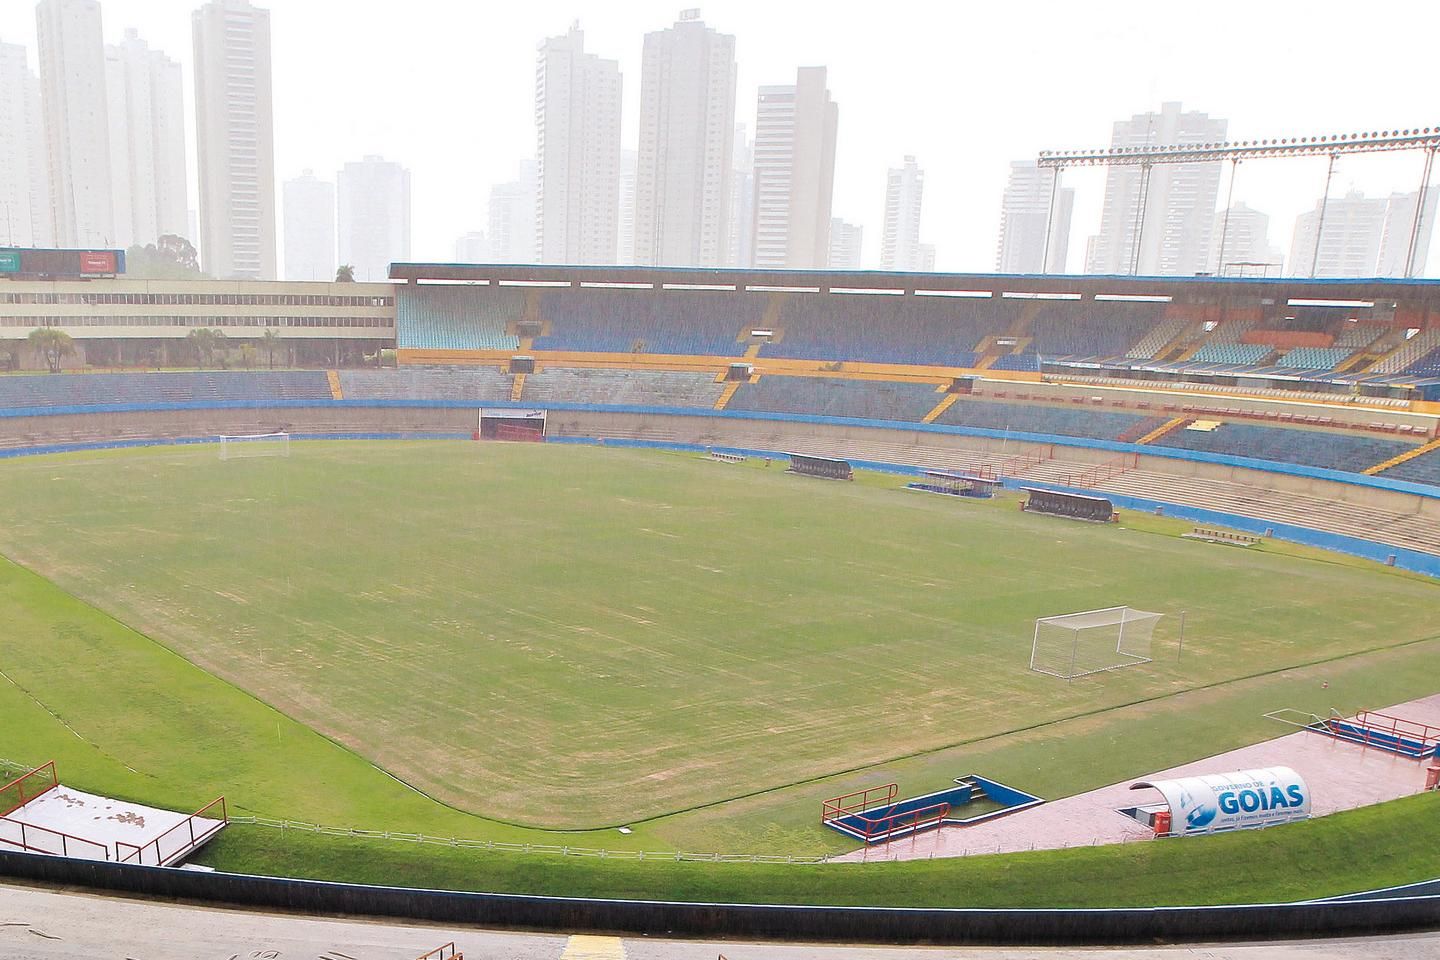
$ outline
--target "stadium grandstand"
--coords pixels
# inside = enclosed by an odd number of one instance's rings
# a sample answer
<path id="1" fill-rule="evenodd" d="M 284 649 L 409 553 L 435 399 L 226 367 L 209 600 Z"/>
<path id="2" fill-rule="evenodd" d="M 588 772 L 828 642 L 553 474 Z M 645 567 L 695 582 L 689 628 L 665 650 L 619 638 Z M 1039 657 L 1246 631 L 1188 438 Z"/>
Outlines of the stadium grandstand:
<path id="1" fill-rule="evenodd" d="M 471 435 L 477 408 L 510 406 L 550 411 L 546 436 L 693 444 L 967 471 L 1314 529 L 1429 555 L 1440 554 L 1433 518 L 1440 505 L 1440 284 L 1426 281 L 1119 278 L 395 264 L 391 283 L 237 283 L 25 277 L 0 283 L 0 325 L 16 375 L 0 377 L 1 448 L 257 433 Z M 24 340 L 38 326 L 68 333 L 76 347 L 53 375 Z M 200 370 L 187 341 L 199 327 L 225 333 L 219 354 Z"/>

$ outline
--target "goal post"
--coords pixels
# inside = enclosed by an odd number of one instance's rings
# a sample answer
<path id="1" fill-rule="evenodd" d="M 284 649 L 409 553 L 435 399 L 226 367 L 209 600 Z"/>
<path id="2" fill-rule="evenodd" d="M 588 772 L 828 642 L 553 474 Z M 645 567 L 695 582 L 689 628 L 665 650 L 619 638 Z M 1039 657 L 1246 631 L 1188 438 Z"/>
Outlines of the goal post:
<path id="1" fill-rule="evenodd" d="M 274 433 L 243 435 L 219 435 L 219 454 L 221 461 L 246 457 L 277 456 L 286 457 L 290 456 L 290 435 L 287 431 Z"/>
<path id="2" fill-rule="evenodd" d="M 1165 614 L 1120 606 L 1036 619 L 1029 667 L 1033 671 L 1070 680 L 1088 675 L 1151 662 L 1151 646 L 1155 628 Z"/>

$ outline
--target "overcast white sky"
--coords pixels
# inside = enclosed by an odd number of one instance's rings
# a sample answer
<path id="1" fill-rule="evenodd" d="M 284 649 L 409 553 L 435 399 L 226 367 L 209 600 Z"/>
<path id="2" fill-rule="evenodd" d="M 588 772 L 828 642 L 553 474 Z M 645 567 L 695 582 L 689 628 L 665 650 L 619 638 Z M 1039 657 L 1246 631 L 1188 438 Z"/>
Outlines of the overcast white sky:
<path id="1" fill-rule="evenodd" d="M 797 65 L 827 65 L 840 116 L 834 214 L 866 227 L 867 262 L 877 260 L 886 168 L 915 153 L 927 174 L 922 239 L 936 243 L 940 270 L 993 270 L 1000 200 L 1009 160 L 1033 157 L 1040 149 L 1104 146 L 1113 121 L 1172 100 L 1229 120 L 1232 139 L 1440 125 L 1440 87 L 1434 65 L 1440 33 L 1440 2 L 1433 0 L 1211 2 L 1030 0 L 1006 2 L 892 0 L 886 3 L 732 0 L 702 5 L 705 22 L 737 37 L 737 120 L 753 128 L 755 87 L 792 81 Z M 514 177 L 516 162 L 534 152 L 533 95 L 535 46 L 579 19 L 592 52 L 619 60 L 624 78 L 626 148 L 634 146 L 643 34 L 669 25 L 691 0 L 608 2 L 562 0 L 270 0 L 273 49 L 277 183 L 309 167 L 328 180 L 343 162 L 375 152 L 408 165 L 412 173 L 415 259 L 450 259 L 459 234 L 485 227 L 489 187 Z M 1294 216 L 1316 203 L 1324 184 L 1324 159 L 1242 163 L 1233 198 L 1271 214 L 1271 240 L 1288 254 Z M 102 0 L 107 43 L 131 27 L 184 65 L 187 103 L 192 85 L 190 15 L 198 0 Z M 1355 188 L 1372 195 L 1417 188 L 1420 154 L 1340 159 L 1331 195 Z M 1064 182 L 1078 189 L 1069 269 L 1080 267 L 1085 237 L 1098 228 L 1103 172 L 1072 171 Z M 0 40 L 24 43 L 36 62 L 34 4 L 28 0 L 0 0 Z M 1440 249 L 1435 249 L 1428 275 L 1440 273 Z"/>

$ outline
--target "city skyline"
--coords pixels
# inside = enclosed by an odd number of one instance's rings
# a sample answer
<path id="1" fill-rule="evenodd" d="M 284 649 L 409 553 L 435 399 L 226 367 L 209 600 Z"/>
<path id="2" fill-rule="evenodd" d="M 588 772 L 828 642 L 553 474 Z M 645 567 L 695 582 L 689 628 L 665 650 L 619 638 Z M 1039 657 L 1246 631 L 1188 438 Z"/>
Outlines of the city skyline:
<path id="1" fill-rule="evenodd" d="M 1121 32 L 1059 5 L 1041 4 L 1041 14 L 1069 31 L 1064 45 L 1048 39 L 1033 52 L 1050 72 L 1078 68 L 1071 45 L 1102 53 L 1124 47 L 1136 60 L 1127 71 L 1087 64 L 1067 89 L 1016 81 L 995 104 L 965 101 L 945 111 L 949 125 L 918 120 L 951 83 L 979 82 L 999 62 L 979 50 L 973 65 L 932 62 L 939 36 L 958 25 L 957 13 L 939 4 L 907 4 L 889 21 L 868 22 L 860 44 L 856 18 L 841 10 L 833 21 L 786 33 L 804 19 L 797 14 L 741 2 L 721 10 L 702 10 L 708 25 L 737 38 L 737 122 L 753 123 L 750 91 L 803 63 L 826 64 L 835 100 L 845 108 L 837 158 L 834 216 L 867 226 L 866 265 L 878 265 L 881 216 L 873 184 L 898 155 L 912 152 L 925 158 L 928 238 L 938 246 L 940 270 L 991 270 L 999 224 L 995 212 L 1010 161 L 1031 157 L 1041 148 L 1101 145 L 1114 118 L 1156 109 L 1164 99 L 1228 119 L 1233 137 L 1355 130 L 1427 121 L 1402 55 L 1394 96 L 1376 107 L 1376 79 L 1312 75 L 1283 113 L 1247 95 L 1254 84 L 1287 75 L 1280 57 L 1255 57 L 1243 84 L 1222 68 L 1239 53 L 1225 49 L 1207 66 L 1189 66 L 1177 53 L 1208 51 L 1224 31 L 1222 15 L 1175 32 L 1170 52 L 1150 48 L 1165 22 Z M 597 53 L 616 58 L 631 80 L 623 90 L 622 145 L 635 144 L 643 36 L 674 22 L 673 5 L 642 4 L 623 12 L 541 2 L 518 14 L 496 15 L 479 41 L 491 63 L 478 113 L 486 133 L 483 151 L 466 150 L 467 128 L 437 131 L 433 112 L 400 109 L 440 78 L 464 76 L 461 61 L 445 59 L 458 43 L 424 28 L 442 16 L 463 27 L 477 15 L 454 4 L 421 0 L 408 18 L 381 14 L 381 6 L 361 1 L 346 23 L 334 24 L 291 0 L 273 0 L 277 87 L 287 93 L 276 109 L 276 179 L 292 178 L 305 168 L 335 169 L 348 158 L 379 152 L 411 167 L 415 178 L 416 257 L 444 258 L 457 238 L 486 224 L 489 189 L 508 180 L 533 147 L 533 106 L 526 103 L 537 44 L 577 17 Z M 1284 245 L 1298 216 L 1312 207 L 1324 184 L 1324 160 L 1243 164 L 1232 199 L 1270 215 L 1272 240 Z M 188 105 L 193 101 L 193 63 L 186 36 L 195 2 L 104 0 L 104 43 L 119 43 L 127 26 L 183 65 Z M 1416 189 L 1418 156 L 1343 158 L 1330 194 L 1340 198 L 1353 187 L 1373 196 Z M 422 34 L 438 45 L 435 55 L 407 66 L 403 79 L 364 76 L 342 51 L 377 35 L 379 23 L 396 35 L 388 49 L 412 50 Z M 1097 228 L 1103 173 L 1071 170 L 1063 183 L 1077 190 L 1069 267 L 1078 271 L 1084 255 L 1075 249 Z M 34 6 L 27 1 L 0 13 L 0 42 L 23 44 L 35 70 Z M 1324 5 L 1312 26 L 1258 10 L 1259 26 L 1282 20 L 1295 45 L 1320 35 L 1325 15 L 1343 8 Z M 917 70 L 914 80 L 893 81 L 867 66 L 873 58 Z M 981 9 L 978 26 L 1016 29 L 1015 17 Z M 339 32 L 335 43 L 308 44 L 305 31 L 322 22 Z M 902 34 L 919 46 L 914 56 L 899 56 L 890 41 Z M 899 95 L 912 89 L 929 95 L 907 99 Z M 528 127 L 515 136 L 515 115 Z"/>

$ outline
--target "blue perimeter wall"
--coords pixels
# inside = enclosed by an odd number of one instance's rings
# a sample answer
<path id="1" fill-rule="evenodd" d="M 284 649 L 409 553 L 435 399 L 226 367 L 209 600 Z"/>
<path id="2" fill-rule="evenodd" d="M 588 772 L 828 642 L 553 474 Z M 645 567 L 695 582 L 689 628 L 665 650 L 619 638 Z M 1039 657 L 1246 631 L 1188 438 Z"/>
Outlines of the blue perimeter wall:
<path id="1" fill-rule="evenodd" d="M 1218 464 L 1360 486 L 1440 500 L 1440 487 L 1313 467 L 1174 448 L 1161 448 L 1112 441 L 912 422 L 693 408 L 565 403 L 545 404 L 548 411 L 640 414 L 849 426 L 1002 439 Z M 1217 525 L 1327 550 L 1356 556 L 1440 578 L 1440 557 L 1378 542 L 1233 514 L 1148 499 L 1009 478 L 1003 483 L 1007 489 L 1034 486 L 1107 497 L 1118 508 L 1151 512 L 1203 524 Z M 308 400 L 154 403 L 0 409 L 0 420 L 14 417 L 217 409 L 382 408 L 481 409 L 537 409 L 534 403 L 503 401 L 404 400 Z M 786 452 L 653 441 L 573 437 L 551 438 L 547 441 L 703 452 L 708 449 L 750 456 L 783 458 Z M 0 450 L 0 458 L 101 448 L 212 442 L 214 438 L 195 438 L 62 444 Z M 296 439 L 449 439 L 469 437 L 468 433 L 362 433 L 292 434 Z M 855 467 L 914 476 L 924 475 L 925 467 L 851 459 Z"/>

